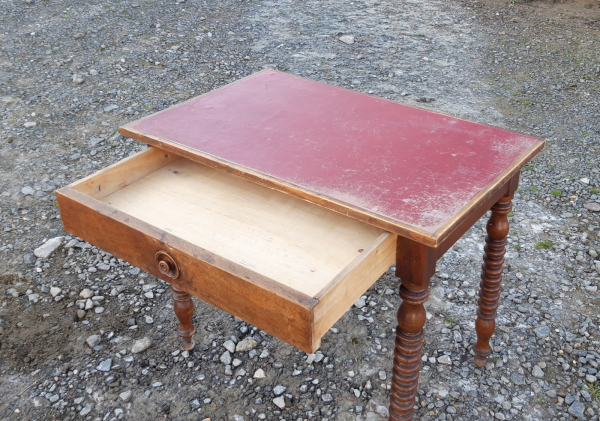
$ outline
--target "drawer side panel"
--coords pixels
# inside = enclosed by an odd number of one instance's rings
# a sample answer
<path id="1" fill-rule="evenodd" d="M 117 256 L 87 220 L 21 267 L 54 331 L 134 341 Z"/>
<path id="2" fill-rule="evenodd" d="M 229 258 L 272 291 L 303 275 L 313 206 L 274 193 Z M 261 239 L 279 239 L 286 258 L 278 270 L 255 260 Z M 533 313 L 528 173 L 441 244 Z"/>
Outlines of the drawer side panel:
<path id="1" fill-rule="evenodd" d="M 313 310 L 315 328 L 314 333 L 314 341 L 319 340 L 363 293 L 389 269 L 396 259 L 396 246 L 397 234 L 385 233 L 369 248 L 367 249 L 346 268 L 316 297 L 319 301 Z"/>
<path id="2" fill-rule="evenodd" d="M 62 221 L 67 231 L 167 282 L 241 319 L 306 352 L 313 352 L 319 341 L 313 342 L 311 308 L 317 303 L 314 299 L 299 293 L 249 270 L 217 256 L 74 190 L 68 187 L 56 191 Z M 154 259 L 155 254 L 162 250 L 168 252 L 179 265 L 180 276 L 174 280 L 160 274 Z"/>

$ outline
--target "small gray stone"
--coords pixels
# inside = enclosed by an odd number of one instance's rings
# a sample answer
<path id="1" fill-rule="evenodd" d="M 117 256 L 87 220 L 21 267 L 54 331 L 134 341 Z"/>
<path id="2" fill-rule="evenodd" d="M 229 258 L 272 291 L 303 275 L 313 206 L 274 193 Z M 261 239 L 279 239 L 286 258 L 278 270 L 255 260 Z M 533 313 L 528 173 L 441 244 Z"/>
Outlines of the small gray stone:
<path id="1" fill-rule="evenodd" d="M 93 407 L 93 405 L 91 404 L 87 404 L 79 413 L 79 415 L 83 417 L 87 415 L 92 411 Z"/>
<path id="2" fill-rule="evenodd" d="M 28 253 L 23 256 L 23 260 L 25 264 L 34 264 L 36 261 L 36 259 L 33 254 L 29 253 Z"/>
<path id="3" fill-rule="evenodd" d="M 25 186 L 21 189 L 21 193 L 27 196 L 28 195 L 33 195 L 35 194 L 35 190 L 31 187 L 29 186 Z"/>
<path id="4" fill-rule="evenodd" d="M 387 376 L 385 371 L 379 371 L 378 375 L 380 380 L 386 380 Z"/>
<path id="5" fill-rule="evenodd" d="M 157 285 L 155 284 L 147 284 L 142 287 L 143 292 L 147 292 L 151 291 L 156 288 Z"/>
<path id="6" fill-rule="evenodd" d="M 446 355 L 443 355 L 437 358 L 438 363 L 447 365 L 451 365 L 452 363 L 450 356 Z"/>
<path id="7" fill-rule="evenodd" d="M 286 387 L 281 385 L 278 385 L 273 388 L 273 393 L 274 391 L 275 396 L 279 396 L 283 394 L 286 390 L 287 389 Z"/>
<path id="8" fill-rule="evenodd" d="M 119 394 L 120 399 L 125 402 L 129 402 L 131 398 L 132 394 L 132 392 L 133 391 L 129 390 Z"/>
<path id="9" fill-rule="evenodd" d="M 230 354 L 229 351 L 225 351 L 220 357 L 220 360 L 223 364 L 227 365 L 231 364 L 232 359 Z"/>
<path id="10" fill-rule="evenodd" d="M 50 290 L 50 294 L 54 297 L 58 296 L 61 292 L 62 291 L 61 288 L 55 287 L 51 287 Z"/>
<path id="11" fill-rule="evenodd" d="M 374 400 L 370 400 L 367 406 L 367 412 L 371 412 L 379 415 L 383 418 L 388 418 L 389 416 L 389 412 L 387 407 L 378 403 L 378 402 Z"/>
<path id="12" fill-rule="evenodd" d="M 525 380 L 523 375 L 519 374 L 520 373 L 513 372 L 510 377 L 511 381 L 517 385 L 523 385 L 525 384 Z"/>
<path id="13" fill-rule="evenodd" d="M 576 401 L 569 407 L 568 412 L 569 414 L 577 418 L 584 418 L 585 405 L 578 401 Z"/>
<path id="14" fill-rule="evenodd" d="M 77 74 L 73 74 L 72 78 L 73 84 L 78 85 L 82 84 L 83 83 L 85 79 L 84 79 L 83 75 L 79 74 L 75 73 Z"/>
<path id="15" fill-rule="evenodd" d="M 365 307 L 366 303 L 365 299 L 363 298 L 359 298 L 354 304 L 354 306 L 360 309 L 364 307 Z"/>
<path id="16" fill-rule="evenodd" d="M 62 241 L 62 237 L 56 237 L 47 241 L 42 245 L 34 250 L 34 255 L 39 258 L 45 259 L 49 257 L 52 253 L 60 247 Z"/>
<path id="17" fill-rule="evenodd" d="M 327 403 L 328 403 L 333 401 L 333 396 L 330 394 L 326 394 L 322 395 L 322 400 Z"/>
<path id="18" fill-rule="evenodd" d="M 257 346 L 257 342 L 252 338 L 248 337 L 238 343 L 235 348 L 236 352 L 245 352 L 249 351 Z"/>
<path id="19" fill-rule="evenodd" d="M 353 35 L 344 35 L 339 38 L 339 40 L 342 42 L 349 45 L 353 44 L 355 41 L 355 39 Z"/>
<path id="20" fill-rule="evenodd" d="M 96 137 L 91 137 L 88 141 L 90 145 L 90 146 L 94 147 L 105 140 L 104 138 Z"/>
<path id="21" fill-rule="evenodd" d="M 580 391 L 581 396 L 588 402 L 591 402 L 593 400 L 591 394 L 586 390 L 584 389 Z"/>
<path id="22" fill-rule="evenodd" d="M 266 374 L 263 369 L 257 369 L 253 376 L 253 378 L 257 379 L 261 379 L 266 377 Z"/>
<path id="23" fill-rule="evenodd" d="M 34 407 L 45 407 L 49 406 L 49 404 L 48 400 L 43 397 L 35 397 L 33 400 Z"/>
<path id="24" fill-rule="evenodd" d="M 600 212 L 600 203 L 590 202 L 585 204 L 584 203 L 584 208 L 592 212 Z"/>
<path id="25" fill-rule="evenodd" d="M 273 402 L 278 408 L 283 409 L 285 408 L 285 400 L 283 396 L 280 396 L 273 399 Z"/>
<path id="26" fill-rule="evenodd" d="M 35 293 L 31 293 L 33 294 L 29 294 L 28 297 L 29 301 L 36 303 L 39 299 L 39 294 Z"/>
<path id="27" fill-rule="evenodd" d="M 131 352 L 134 354 L 140 353 L 146 350 L 151 346 L 152 342 L 150 338 L 149 337 L 145 337 L 143 338 L 135 341 L 134 345 L 132 347 Z"/>
<path id="28" fill-rule="evenodd" d="M 92 291 L 91 290 L 86 288 L 87 289 L 82 290 L 79 295 L 83 298 L 85 299 L 89 299 L 90 298 L 94 295 Z"/>
<path id="29" fill-rule="evenodd" d="M 32 128 L 36 126 L 37 124 L 36 122 L 28 121 L 29 122 L 25 122 L 23 126 L 26 128 Z"/>
<path id="30" fill-rule="evenodd" d="M 542 369 L 537 365 L 536 364 L 533 368 L 532 373 L 533 376 L 537 378 L 542 378 L 544 377 L 544 373 Z"/>
<path id="31" fill-rule="evenodd" d="M 109 105 L 104 108 L 104 112 L 109 112 L 115 110 L 119 108 L 119 106 L 115 104 L 110 104 L 112 105 Z"/>
<path id="32" fill-rule="evenodd" d="M 592 384 L 596 382 L 597 381 L 597 377 L 593 375 L 587 374 L 585 377 L 587 382 L 592 383 Z"/>
<path id="33" fill-rule="evenodd" d="M 86 343 L 92 348 L 93 348 L 98 345 L 101 341 L 101 336 L 99 335 L 91 335 L 86 339 Z"/>
<path id="34" fill-rule="evenodd" d="M 231 340 L 226 340 L 223 345 L 230 353 L 234 353 L 236 349 L 236 347 L 235 343 Z"/>
<path id="35" fill-rule="evenodd" d="M 110 371 L 112 365 L 112 361 L 111 359 L 107 359 L 103 361 L 95 368 L 100 371 L 106 372 Z"/>
<path id="36" fill-rule="evenodd" d="M 544 325 L 537 327 L 534 331 L 536 335 L 539 339 L 543 339 L 549 336 L 550 334 L 550 328 L 547 326 Z"/>

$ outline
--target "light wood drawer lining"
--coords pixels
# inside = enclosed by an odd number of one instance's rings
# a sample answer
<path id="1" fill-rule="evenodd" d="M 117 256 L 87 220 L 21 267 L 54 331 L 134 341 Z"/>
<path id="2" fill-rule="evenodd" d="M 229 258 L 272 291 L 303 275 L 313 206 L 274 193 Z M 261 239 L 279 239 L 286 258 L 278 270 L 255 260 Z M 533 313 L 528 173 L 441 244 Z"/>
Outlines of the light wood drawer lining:
<path id="1" fill-rule="evenodd" d="M 307 352 L 314 352 L 320 344 L 320 339 L 354 302 L 395 260 L 396 236 L 331 211 L 157 149 L 150 148 L 56 192 L 66 230 L 158 277 L 181 287 L 196 296 L 254 325 Z M 181 277 L 174 281 L 158 273 L 153 254 L 166 248 L 182 266 Z M 262 315 L 260 308 L 271 308 Z"/>

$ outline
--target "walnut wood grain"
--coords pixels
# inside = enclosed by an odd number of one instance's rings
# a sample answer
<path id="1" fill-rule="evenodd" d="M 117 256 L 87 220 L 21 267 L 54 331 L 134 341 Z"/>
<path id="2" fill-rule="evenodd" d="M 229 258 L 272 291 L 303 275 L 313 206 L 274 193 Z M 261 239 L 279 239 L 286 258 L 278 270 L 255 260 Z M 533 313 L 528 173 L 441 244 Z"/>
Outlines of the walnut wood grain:
<path id="1" fill-rule="evenodd" d="M 311 353 L 315 351 L 311 323 L 311 308 L 318 302 L 314 299 L 189 243 L 160 229 L 148 224 L 68 187 L 55 191 L 65 229 L 69 232 L 163 280 L 229 313 L 242 319 L 304 351 Z M 154 256 L 159 251 L 167 251 L 175 260 L 181 270 L 177 279 L 173 279 L 160 272 Z"/>
<path id="2" fill-rule="evenodd" d="M 181 324 L 176 332 L 181 339 L 181 345 L 184 350 L 190 350 L 194 348 L 194 342 L 192 337 L 195 332 L 195 328 L 192 323 L 192 319 L 194 311 L 194 306 L 192 298 L 190 294 L 172 285 L 171 286 L 172 294 L 174 301 L 174 311 Z"/>
<path id="3" fill-rule="evenodd" d="M 326 250 L 326 261 L 330 266 L 336 261 L 337 271 L 321 266 L 310 266 L 301 270 L 331 271 L 331 277 L 326 277 L 315 295 L 306 293 L 306 285 L 290 283 L 264 272 L 260 262 L 269 260 L 262 255 L 255 259 L 250 255 L 232 259 L 215 251 L 210 242 L 204 246 L 193 241 L 193 236 L 183 236 L 169 224 L 170 213 L 165 211 L 163 219 L 143 220 L 144 214 L 124 211 L 90 196 L 96 189 L 77 191 L 69 186 L 56 192 L 65 229 L 89 242 L 199 298 L 236 316 L 309 353 L 313 353 L 320 347 L 320 339 L 366 289 L 386 271 L 395 260 L 395 235 L 382 232 L 377 236 L 365 235 L 374 229 L 347 218 L 349 229 L 356 226 L 360 230 L 352 233 L 365 239 L 357 243 L 347 242 L 353 250 L 345 255 L 335 247 Z M 322 235 L 311 234 L 326 244 L 349 237 L 333 223 L 342 216 L 302 203 L 316 213 L 302 234 L 306 236 L 314 231 L 327 233 Z M 271 246 L 271 257 L 280 255 L 273 246 L 273 236 L 268 235 L 268 225 L 264 231 L 249 239 L 246 246 L 257 248 L 261 240 L 268 251 Z M 270 190 L 265 203 L 272 211 L 278 201 L 270 195 L 284 195 Z M 250 209 L 248 192 L 244 210 L 252 210 L 252 215 L 242 216 L 246 220 L 256 216 L 260 210 L 255 207 Z M 228 231 L 225 239 L 230 242 L 241 241 L 239 233 Z M 103 173 L 101 185 L 122 185 Z M 179 219 L 190 225 L 195 214 L 190 213 L 188 217 Z M 126 191 L 130 186 L 119 189 L 107 198 L 113 197 Z M 287 267 L 294 269 L 298 263 L 290 260 Z M 280 266 L 287 263 L 284 256 L 278 258 Z M 182 203 L 190 203 L 191 195 L 182 199 Z M 274 223 L 274 219 L 265 218 L 264 224 Z M 315 216 L 329 213 L 333 218 Z M 199 197 L 196 201 L 207 204 L 203 197 Z M 200 216 L 210 219 L 210 211 Z M 137 159 L 145 160 L 144 152 Z M 221 189 L 219 194 L 223 197 L 225 189 Z M 119 166 L 119 174 L 123 173 L 123 167 Z M 146 201 L 139 205 L 149 207 Z M 337 238 L 324 238 L 328 234 Z M 288 197 L 286 202 L 297 200 Z M 233 181 L 247 183 L 237 178 Z M 296 226 L 302 222 L 297 217 Z M 157 155 L 150 150 L 146 154 Z"/>
<path id="4" fill-rule="evenodd" d="M 476 322 L 477 342 L 474 348 L 475 357 L 474 361 L 476 366 L 485 367 L 487 363 L 487 358 L 491 353 L 489 341 L 495 329 L 495 319 L 497 315 L 498 302 L 500 294 L 503 266 L 509 228 L 508 214 L 512 208 L 512 200 L 514 195 L 510 194 L 501 198 L 491 209 L 491 215 L 487 224 L 487 234 L 485 242 L 483 261 Z"/>
<path id="5" fill-rule="evenodd" d="M 397 244 L 397 264 L 396 275 L 401 278 L 400 295 L 402 302 L 397 315 L 398 325 L 396 331 L 390 399 L 389 419 L 395 421 L 413 420 L 415 399 L 417 391 L 420 366 L 422 354 L 424 332 L 423 328 L 426 320 L 426 312 L 424 306 L 429 294 L 429 280 L 435 271 L 436 257 L 436 250 L 405 238 L 399 237 Z"/>

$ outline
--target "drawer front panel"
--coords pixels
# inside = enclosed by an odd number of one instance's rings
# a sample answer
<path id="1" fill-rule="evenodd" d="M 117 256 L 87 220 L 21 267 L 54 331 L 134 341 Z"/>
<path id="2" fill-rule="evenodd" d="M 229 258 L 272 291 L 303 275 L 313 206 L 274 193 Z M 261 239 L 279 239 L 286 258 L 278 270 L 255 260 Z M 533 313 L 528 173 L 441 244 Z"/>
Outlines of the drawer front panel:
<path id="1" fill-rule="evenodd" d="M 193 245 L 72 189 L 66 187 L 56 192 L 62 220 L 67 231 L 135 266 L 239 318 L 306 352 L 314 352 L 321 341 L 313 339 L 311 309 L 318 302 L 312 298 L 287 288 L 282 285 Z M 160 263 L 166 261 L 164 256 L 168 256 L 174 261 L 174 267 L 166 263 L 161 268 Z"/>

